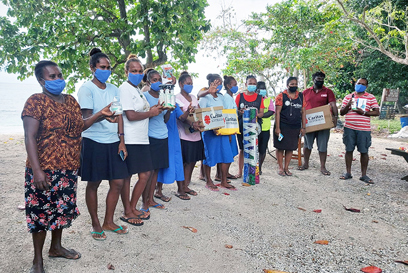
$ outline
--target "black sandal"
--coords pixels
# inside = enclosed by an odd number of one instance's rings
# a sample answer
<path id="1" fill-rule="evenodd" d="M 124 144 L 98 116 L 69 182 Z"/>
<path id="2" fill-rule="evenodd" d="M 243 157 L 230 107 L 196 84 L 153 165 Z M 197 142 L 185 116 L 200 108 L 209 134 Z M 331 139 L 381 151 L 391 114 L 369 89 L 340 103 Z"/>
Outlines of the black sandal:
<path id="1" fill-rule="evenodd" d="M 347 180 L 353 178 L 353 177 L 350 173 L 346 173 L 344 174 L 339 178 L 342 180 Z"/>

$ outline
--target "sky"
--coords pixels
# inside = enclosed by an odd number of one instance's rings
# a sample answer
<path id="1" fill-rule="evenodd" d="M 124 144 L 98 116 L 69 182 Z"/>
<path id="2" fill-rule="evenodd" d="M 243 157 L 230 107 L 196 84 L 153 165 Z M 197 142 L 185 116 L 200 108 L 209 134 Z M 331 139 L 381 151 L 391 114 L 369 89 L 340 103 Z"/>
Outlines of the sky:
<path id="1" fill-rule="evenodd" d="M 209 5 L 206 9 L 205 13 L 207 19 L 211 20 L 211 25 L 217 25 L 221 24 L 217 21 L 216 17 L 220 14 L 221 6 L 233 6 L 236 12 L 236 20 L 238 21 L 245 19 L 253 12 L 263 12 L 268 4 L 271 5 L 280 1 L 281 0 L 271 0 L 267 1 L 263 0 L 253 0 L 249 1 L 241 0 L 207 0 Z M 210 73 L 220 73 L 223 66 L 223 61 L 219 59 L 215 60 L 212 55 L 207 58 L 208 52 L 201 50 L 200 49 L 196 56 L 196 63 L 189 64 L 189 73 L 199 73 L 199 77 L 193 81 L 195 87 L 193 93 L 197 93 L 200 88 L 208 85 L 206 79 L 206 75 Z M 17 84 L 22 83 L 17 79 L 17 75 L 0 71 L 0 82 L 13 83 Z M 0 16 L 5 16 L 8 8 L 0 2 Z M 35 77 L 32 77 L 24 81 L 24 83 L 36 83 Z M 75 87 L 79 89 L 79 86 Z"/>

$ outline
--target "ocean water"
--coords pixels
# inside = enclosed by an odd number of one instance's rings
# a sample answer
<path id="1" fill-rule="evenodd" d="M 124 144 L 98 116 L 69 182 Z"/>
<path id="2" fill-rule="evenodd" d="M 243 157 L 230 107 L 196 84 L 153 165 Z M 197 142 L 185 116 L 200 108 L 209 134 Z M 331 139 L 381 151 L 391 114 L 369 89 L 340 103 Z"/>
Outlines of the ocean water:
<path id="1" fill-rule="evenodd" d="M 0 134 L 23 134 L 23 124 L 21 118 L 21 113 L 23 109 L 25 102 L 30 95 L 41 92 L 43 91 L 38 83 L 16 82 L 0 82 L 0 112 L 1 116 L 0 129 Z"/>

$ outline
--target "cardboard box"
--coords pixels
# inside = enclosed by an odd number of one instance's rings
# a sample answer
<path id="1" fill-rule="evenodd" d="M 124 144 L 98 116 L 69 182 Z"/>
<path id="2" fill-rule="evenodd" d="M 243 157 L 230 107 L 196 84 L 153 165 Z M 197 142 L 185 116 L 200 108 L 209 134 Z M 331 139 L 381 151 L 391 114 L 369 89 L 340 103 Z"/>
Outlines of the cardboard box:
<path id="1" fill-rule="evenodd" d="M 192 121 L 196 121 L 200 120 L 205 127 L 204 127 L 203 131 L 213 130 L 225 127 L 225 123 L 222 111 L 224 107 L 220 106 L 216 106 L 218 107 L 212 107 L 195 109 L 195 113 L 194 114 L 189 116 L 188 119 Z"/>
<path id="2" fill-rule="evenodd" d="M 335 126 L 334 125 L 332 119 L 331 109 L 330 105 L 326 105 L 324 106 L 318 107 L 307 110 L 306 111 L 306 133 L 328 129 L 329 129 Z"/>

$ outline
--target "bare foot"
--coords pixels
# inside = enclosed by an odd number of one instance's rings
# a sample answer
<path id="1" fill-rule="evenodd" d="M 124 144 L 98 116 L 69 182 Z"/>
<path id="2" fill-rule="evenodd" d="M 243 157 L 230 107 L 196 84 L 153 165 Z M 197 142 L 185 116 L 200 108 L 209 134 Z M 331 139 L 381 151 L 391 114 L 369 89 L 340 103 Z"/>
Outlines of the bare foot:
<path id="1" fill-rule="evenodd" d="M 33 263 L 33 265 L 30 270 L 30 273 L 45 273 L 43 266 L 43 265 L 42 261 L 41 263 Z"/>
<path id="2" fill-rule="evenodd" d="M 52 258 L 58 258 L 73 259 L 75 260 L 81 258 L 81 254 L 78 252 L 72 249 L 67 249 L 62 247 L 58 249 L 50 249 L 49 252 L 49 257 Z"/>

